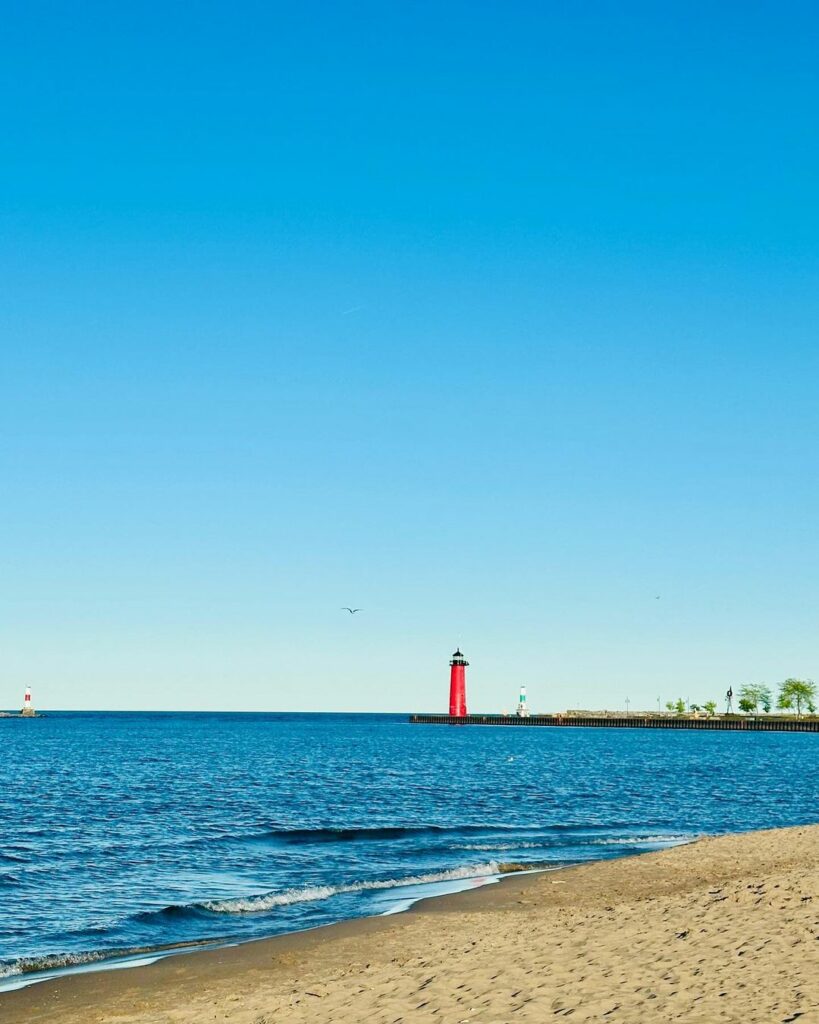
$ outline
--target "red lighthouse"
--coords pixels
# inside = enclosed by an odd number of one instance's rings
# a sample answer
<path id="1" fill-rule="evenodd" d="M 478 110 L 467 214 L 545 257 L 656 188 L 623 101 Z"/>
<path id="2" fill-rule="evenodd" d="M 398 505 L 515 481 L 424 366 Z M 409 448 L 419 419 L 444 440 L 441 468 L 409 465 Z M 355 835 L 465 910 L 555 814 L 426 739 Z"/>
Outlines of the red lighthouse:
<path id="1" fill-rule="evenodd" d="M 454 653 L 450 662 L 451 669 L 449 715 L 455 717 L 463 717 L 467 716 L 465 678 L 465 670 L 469 663 L 458 648 Z"/>

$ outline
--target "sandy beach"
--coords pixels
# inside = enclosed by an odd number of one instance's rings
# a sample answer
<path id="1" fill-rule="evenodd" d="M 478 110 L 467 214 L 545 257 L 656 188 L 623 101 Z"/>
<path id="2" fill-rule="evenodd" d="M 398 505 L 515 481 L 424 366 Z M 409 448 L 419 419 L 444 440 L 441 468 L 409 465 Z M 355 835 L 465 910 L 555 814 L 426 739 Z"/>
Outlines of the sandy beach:
<path id="1" fill-rule="evenodd" d="M 501 884 L 426 902 L 407 914 L 354 922 L 224 949 L 173 957 L 151 966 L 67 977 L 0 996 L 0 1019 L 6 1024 L 118 1022 L 125 1024 L 200 1024 L 212 1021 L 252 1024 L 288 1022 L 430 1022 L 450 1024 L 560 1020 L 623 1022 L 819 1022 L 819 825 L 707 839 L 665 851 L 532 876 L 511 876 Z"/>

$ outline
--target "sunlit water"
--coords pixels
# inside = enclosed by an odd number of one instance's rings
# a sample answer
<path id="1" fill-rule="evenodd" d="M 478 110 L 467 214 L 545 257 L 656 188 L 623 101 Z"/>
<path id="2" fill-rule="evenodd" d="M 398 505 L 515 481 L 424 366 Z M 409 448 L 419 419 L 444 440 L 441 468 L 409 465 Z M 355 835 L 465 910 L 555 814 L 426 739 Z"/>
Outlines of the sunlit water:
<path id="1" fill-rule="evenodd" d="M 491 880 L 508 866 L 553 867 L 660 848 L 703 834 L 810 822 L 819 819 L 818 735 L 535 728 L 462 728 L 408 725 L 406 716 L 63 713 L 36 720 L 0 720 L 0 987 L 19 983 L 22 971 L 100 963 L 101 958 L 211 940 L 235 941 L 306 928 L 350 917 L 393 912 L 421 897 Z"/>

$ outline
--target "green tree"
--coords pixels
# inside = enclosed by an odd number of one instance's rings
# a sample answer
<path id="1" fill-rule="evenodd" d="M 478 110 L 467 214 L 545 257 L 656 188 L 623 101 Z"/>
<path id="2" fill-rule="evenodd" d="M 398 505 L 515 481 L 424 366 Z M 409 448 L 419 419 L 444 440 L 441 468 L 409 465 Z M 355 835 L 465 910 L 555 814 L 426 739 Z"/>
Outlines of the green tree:
<path id="1" fill-rule="evenodd" d="M 715 715 L 717 707 L 717 702 L 713 701 L 708 701 L 703 704 L 703 707 L 709 716 Z"/>
<path id="2" fill-rule="evenodd" d="M 679 715 L 683 715 L 685 713 L 686 709 L 685 701 L 680 697 L 673 706 L 673 710 Z"/>
<path id="3" fill-rule="evenodd" d="M 670 712 L 674 711 L 676 706 L 674 701 L 668 701 L 665 705 L 666 709 Z"/>
<path id="4" fill-rule="evenodd" d="M 781 683 L 777 705 L 780 709 L 787 710 L 795 708 L 797 716 L 801 718 L 803 707 L 812 714 L 816 711 L 817 686 L 812 680 L 801 680 L 790 678 Z"/>
<path id="5" fill-rule="evenodd" d="M 689 709 L 690 711 L 695 713 L 700 712 L 701 708 L 698 704 L 694 703 L 693 703 L 689 705 Z"/>
<path id="6" fill-rule="evenodd" d="M 757 713 L 761 707 L 766 713 L 770 711 L 772 703 L 772 696 L 770 688 L 764 683 L 758 684 L 746 684 L 740 688 L 738 705 L 741 710 L 748 713 Z"/>

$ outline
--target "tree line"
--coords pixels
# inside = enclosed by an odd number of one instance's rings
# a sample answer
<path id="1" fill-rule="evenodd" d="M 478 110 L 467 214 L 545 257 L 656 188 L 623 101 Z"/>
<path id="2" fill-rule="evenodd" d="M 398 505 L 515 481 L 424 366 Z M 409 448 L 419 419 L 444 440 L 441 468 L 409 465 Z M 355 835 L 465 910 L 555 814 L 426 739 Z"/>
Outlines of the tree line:
<path id="1" fill-rule="evenodd" d="M 817 707 L 817 685 L 811 680 L 801 680 L 790 677 L 779 684 L 775 703 L 778 710 L 785 711 L 794 711 L 799 718 L 804 712 L 815 714 Z M 743 685 L 739 688 L 737 705 L 740 711 L 750 714 L 769 713 L 774 705 L 774 696 L 771 687 L 764 683 Z M 692 703 L 686 707 L 686 703 L 681 699 L 665 703 L 667 710 L 679 714 L 684 714 L 688 711 L 695 712 L 704 711 L 712 717 L 717 711 L 717 702 L 709 701 L 700 705 Z"/>

